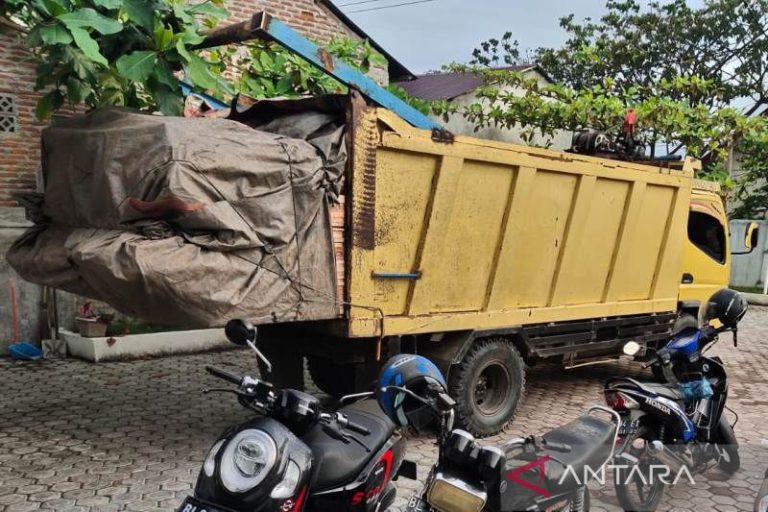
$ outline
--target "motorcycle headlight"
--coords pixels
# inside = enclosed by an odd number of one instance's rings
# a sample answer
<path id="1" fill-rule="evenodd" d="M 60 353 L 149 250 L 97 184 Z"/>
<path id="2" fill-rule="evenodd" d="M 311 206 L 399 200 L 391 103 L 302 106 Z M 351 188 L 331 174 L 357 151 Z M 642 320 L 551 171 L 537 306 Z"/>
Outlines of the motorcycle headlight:
<path id="1" fill-rule="evenodd" d="M 251 429 L 239 432 L 230 440 L 225 449 L 221 459 L 220 477 L 225 488 L 232 492 L 242 492 L 252 489 L 264 480 L 276 463 L 277 455 L 276 445 L 272 437 L 262 430 Z"/>
<path id="2" fill-rule="evenodd" d="M 443 512 L 480 512 L 483 508 L 487 500 L 487 493 L 483 490 L 477 488 L 461 480 L 449 476 L 442 473 L 437 473 L 428 491 L 427 500 L 431 506 Z"/>

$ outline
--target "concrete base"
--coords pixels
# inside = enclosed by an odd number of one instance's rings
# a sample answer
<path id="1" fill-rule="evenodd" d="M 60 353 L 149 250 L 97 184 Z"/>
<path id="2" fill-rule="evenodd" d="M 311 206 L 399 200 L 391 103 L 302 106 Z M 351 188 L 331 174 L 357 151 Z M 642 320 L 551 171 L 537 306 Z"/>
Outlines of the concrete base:
<path id="1" fill-rule="evenodd" d="M 231 343 L 226 340 L 223 328 L 211 329 L 163 332 L 112 337 L 87 338 L 66 330 L 61 330 L 60 335 L 66 342 L 69 355 L 93 362 L 120 361 L 147 357 L 199 352 L 234 347 Z"/>

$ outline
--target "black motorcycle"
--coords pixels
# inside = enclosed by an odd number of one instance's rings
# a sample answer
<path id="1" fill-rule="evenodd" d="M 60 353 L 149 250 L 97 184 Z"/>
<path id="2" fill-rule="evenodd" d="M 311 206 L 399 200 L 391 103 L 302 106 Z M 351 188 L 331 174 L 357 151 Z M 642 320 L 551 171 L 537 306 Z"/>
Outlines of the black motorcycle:
<path id="1" fill-rule="evenodd" d="M 703 354 L 716 343 L 723 332 L 733 332 L 734 346 L 737 346 L 737 325 L 746 311 L 746 301 L 734 290 L 722 290 L 713 295 L 706 307 L 703 328 L 685 329 L 652 354 L 644 367 L 657 366 L 655 373 L 664 375 L 665 383 L 641 382 L 629 377 L 615 377 L 606 382 L 604 391 L 607 403 L 621 415 L 620 443 L 615 483 L 619 503 L 626 510 L 643 511 L 656 509 L 667 485 L 693 480 L 693 476 L 717 466 L 729 475 L 740 468 L 738 445 L 733 428 L 724 415 L 728 391 L 728 380 L 723 361 L 718 357 L 707 357 Z M 625 353 L 636 356 L 640 349 L 639 343 L 631 342 L 625 346 Z M 712 318 L 720 321 L 719 328 L 708 324 Z"/>
<path id="2" fill-rule="evenodd" d="M 452 428 L 454 415 L 452 399 L 441 393 L 431 399 L 413 395 L 413 399 L 422 401 L 440 417 L 440 427 L 438 431 L 438 460 L 431 470 L 423 489 L 409 499 L 406 512 L 424 512 L 438 510 L 442 512 L 509 512 L 525 510 L 554 512 L 558 511 L 581 512 L 589 510 L 589 493 L 586 485 L 589 478 L 599 475 L 606 463 L 613 459 L 618 430 L 619 418 L 615 411 L 596 405 L 585 415 L 540 437 L 533 436 L 511 440 L 500 447 L 480 444 L 469 432 Z M 596 416 L 600 412 L 607 413 L 612 419 L 607 421 Z"/>
<path id="3" fill-rule="evenodd" d="M 399 474 L 415 478 L 415 464 L 404 463 L 405 439 L 368 392 L 343 398 L 339 403 L 346 404 L 336 410 L 324 411 L 315 397 L 297 390 L 275 390 L 268 382 L 207 366 L 209 373 L 234 385 L 232 389 L 206 390 L 234 393 L 241 405 L 254 411 L 258 416 L 227 430 L 212 446 L 200 472 L 193 496 L 187 497 L 176 511 L 181 512 L 261 512 L 342 511 L 366 512 L 383 511 L 395 500 L 395 489 L 392 480 Z M 256 329 L 247 322 L 233 319 L 226 326 L 227 338 L 235 344 L 250 346 L 265 365 L 270 365 L 256 346 Z"/>

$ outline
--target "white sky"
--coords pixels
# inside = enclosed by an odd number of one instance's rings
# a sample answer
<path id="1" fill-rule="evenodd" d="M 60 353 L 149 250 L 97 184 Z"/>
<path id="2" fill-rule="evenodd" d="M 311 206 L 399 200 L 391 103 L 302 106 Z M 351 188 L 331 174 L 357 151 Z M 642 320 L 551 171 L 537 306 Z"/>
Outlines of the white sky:
<path id="1" fill-rule="evenodd" d="M 332 0 L 354 21 L 381 45 L 414 73 L 422 73 L 452 61 L 466 61 L 470 59 L 472 50 L 482 41 L 492 37 L 500 37 L 508 29 L 520 43 L 521 50 L 543 46 L 557 46 L 565 41 L 566 35 L 559 25 L 559 18 L 574 12 L 579 19 L 590 15 L 594 20 L 604 13 L 605 0 L 435 0 L 425 3 L 358 13 L 351 11 L 363 9 L 370 9 L 417 0 L 373 0 L 363 4 L 344 6 L 362 0 Z M 690 0 L 691 4 L 701 4 L 703 0 Z"/>

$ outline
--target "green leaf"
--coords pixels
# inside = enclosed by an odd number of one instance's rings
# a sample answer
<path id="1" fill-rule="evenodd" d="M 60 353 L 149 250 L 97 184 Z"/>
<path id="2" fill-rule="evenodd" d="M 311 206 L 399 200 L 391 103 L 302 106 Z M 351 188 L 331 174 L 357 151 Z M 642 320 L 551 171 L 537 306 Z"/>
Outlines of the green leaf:
<path id="1" fill-rule="evenodd" d="M 122 5 L 122 0 L 91 0 L 95 5 L 109 9 L 119 9 Z"/>
<path id="2" fill-rule="evenodd" d="M 81 28 L 70 28 L 70 31 L 77 45 L 88 58 L 106 67 L 109 65 L 105 57 L 100 52 L 98 44 L 90 35 L 88 32 Z"/>
<path id="3" fill-rule="evenodd" d="M 193 60 L 193 55 L 189 53 L 182 39 L 178 39 L 176 43 L 176 48 L 179 54 L 185 61 L 190 62 Z"/>
<path id="4" fill-rule="evenodd" d="M 217 82 L 205 61 L 199 57 L 192 55 L 192 59 L 188 62 L 187 69 L 189 79 L 197 86 L 206 89 L 213 89 L 217 87 Z"/>
<path id="5" fill-rule="evenodd" d="M 91 8 L 81 8 L 76 11 L 57 16 L 69 29 L 84 28 L 91 28 L 100 33 L 105 35 L 117 33 L 123 29 L 123 25 L 119 21 L 107 17 L 97 12 Z"/>
<path id="6" fill-rule="evenodd" d="M 72 42 L 72 36 L 65 26 L 59 23 L 57 23 L 50 25 L 40 25 L 40 36 L 43 42 L 47 44 L 68 44 Z"/>
<path id="7" fill-rule="evenodd" d="M 150 1 L 146 0 L 123 0 L 123 7 L 129 19 L 145 29 L 148 33 L 153 33 L 155 26 L 155 12 Z"/>
<path id="8" fill-rule="evenodd" d="M 37 25 L 32 28 L 28 33 L 26 43 L 29 48 L 37 48 L 43 46 L 42 33 L 42 25 Z"/>
<path id="9" fill-rule="evenodd" d="M 117 60 L 116 67 L 119 73 L 126 78 L 137 82 L 141 82 L 147 79 L 152 72 L 156 61 L 156 53 L 151 51 L 136 51 L 129 54 L 124 55 Z"/>
<path id="10" fill-rule="evenodd" d="M 179 89 L 179 81 L 174 75 L 167 61 L 160 59 L 153 70 L 152 75 L 157 81 L 157 82 L 165 85 L 175 90 Z"/>
<path id="11" fill-rule="evenodd" d="M 192 6 L 188 10 L 188 12 L 195 14 L 211 16 L 217 19 L 221 19 L 226 18 L 229 14 L 226 8 L 219 6 L 213 4 L 209 2 L 205 2 Z"/>
<path id="12" fill-rule="evenodd" d="M 177 88 L 176 90 L 161 85 L 152 91 L 152 95 L 159 110 L 165 115 L 180 116 L 183 112 L 183 102 L 180 93 Z"/>
<path id="13" fill-rule="evenodd" d="M 181 35 L 181 39 L 185 44 L 190 45 L 196 45 L 201 43 L 206 39 L 196 32 L 192 30 L 187 30 Z"/>
<path id="14" fill-rule="evenodd" d="M 157 49 L 163 51 L 172 48 L 174 43 L 174 34 L 172 30 L 161 25 L 155 29 L 154 34 L 154 39 L 155 45 Z"/>
<path id="15" fill-rule="evenodd" d="M 59 0 L 41 0 L 47 9 L 51 16 L 57 16 L 63 14 L 67 12 L 67 8 L 64 3 Z"/>
<path id="16" fill-rule="evenodd" d="M 71 76 L 66 80 L 67 98 L 74 104 L 78 104 L 82 103 L 91 91 L 91 87 L 87 84 L 77 79 L 73 76 Z"/>
<path id="17" fill-rule="evenodd" d="M 63 96 L 59 90 L 53 90 L 46 94 L 38 101 L 35 112 L 38 119 L 43 120 L 48 119 L 54 110 L 58 109 L 62 105 L 64 100 Z"/>

